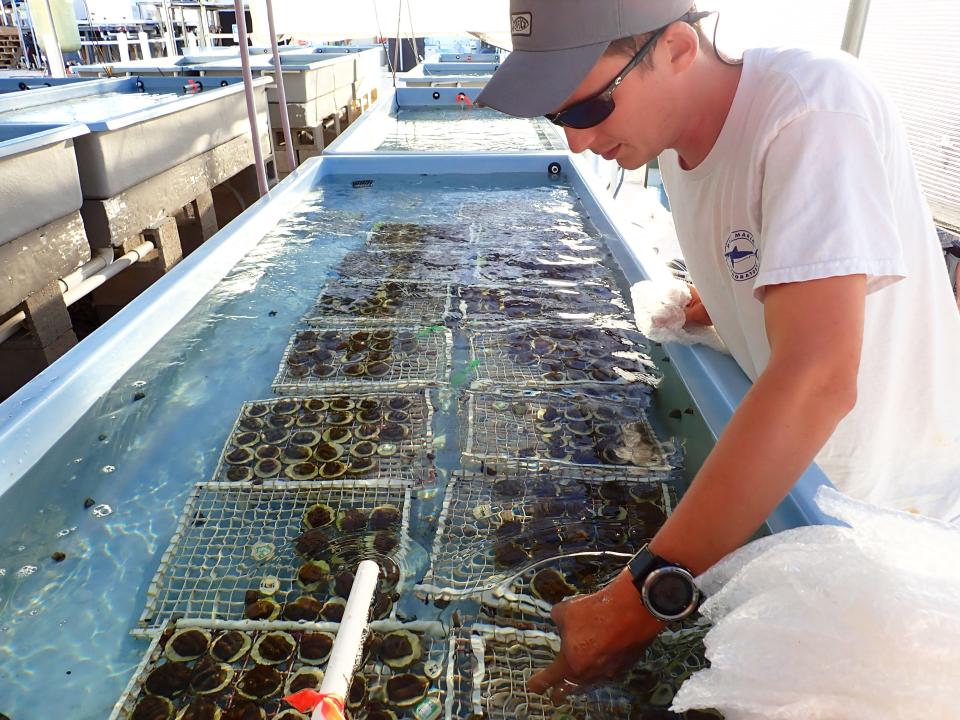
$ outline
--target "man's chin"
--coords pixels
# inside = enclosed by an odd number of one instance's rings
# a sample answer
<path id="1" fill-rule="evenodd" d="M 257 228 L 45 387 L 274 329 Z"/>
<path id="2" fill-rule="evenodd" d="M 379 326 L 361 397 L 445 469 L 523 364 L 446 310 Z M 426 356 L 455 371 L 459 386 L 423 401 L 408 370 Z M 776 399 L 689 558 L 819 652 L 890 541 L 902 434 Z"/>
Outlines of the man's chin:
<path id="1" fill-rule="evenodd" d="M 631 157 L 620 157 L 616 159 L 618 163 L 623 169 L 631 171 L 638 169 L 644 165 L 645 163 L 639 161 Z"/>

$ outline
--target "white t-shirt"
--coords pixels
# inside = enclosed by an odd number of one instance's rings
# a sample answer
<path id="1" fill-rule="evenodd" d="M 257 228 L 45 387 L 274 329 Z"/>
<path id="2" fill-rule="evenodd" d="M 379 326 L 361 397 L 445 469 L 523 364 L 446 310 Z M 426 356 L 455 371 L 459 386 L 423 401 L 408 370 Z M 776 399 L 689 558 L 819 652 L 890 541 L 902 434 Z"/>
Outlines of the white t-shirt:
<path id="1" fill-rule="evenodd" d="M 819 465 L 842 492 L 878 504 L 954 520 L 960 513 L 960 322 L 932 218 L 920 189 L 904 131 L 892 104 L 856 61 L 844 54 L 825 54 L 799 49 L 756 49 L 745 53 L 741 80 L 731 110 L 714 147 L 700 166 L 685 172 L 675 151 L 664 152 L 660 165 L 687 267 L 720 336 L 746 374 L 754 381 L 769 363 L 769 346 L 765 331 L 763 301 L 765 286 L 863 273 L 868 277 L 864 339 L 858 381 L 858 402 L 816 458 Z"/>

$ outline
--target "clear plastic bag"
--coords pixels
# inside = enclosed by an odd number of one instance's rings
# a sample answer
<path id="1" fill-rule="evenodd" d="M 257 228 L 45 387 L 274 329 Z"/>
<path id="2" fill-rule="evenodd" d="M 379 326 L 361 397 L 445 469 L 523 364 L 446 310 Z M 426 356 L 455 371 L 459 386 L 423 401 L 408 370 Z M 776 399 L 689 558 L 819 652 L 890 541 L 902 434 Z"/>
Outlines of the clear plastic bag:
<path id="1" fill-rule="evenodd" d="M 823 526 L 799 528 L 756 541 L 717 564 L 698 580 L 709 597 L 701 612 L 714 625 L 704 640 L 711 667 L 695 674 L 681 688 L 671 709 L 716 708 L 729 720 L 915 720 L 960 718 L 960 527 L 851 500 L 831 489 L 821 488 L 816 499 L 822 509 L 851 527 Z"/>
<path id="2" fill-rule="evenodd" d="M 684 309 L 689 303 L 692 296 L 688 285 L 683 281 L 671 278 L 661 278 L 654 281 L 642 281 L 632 285 L 631 294 L 637 326 L 641 333 L 654 342 L 668 342 L 686 344 L 703 344 L 721 352 L 728 352 L 713 327 L 694 325 L 684 327 L 686 319 Z"/>

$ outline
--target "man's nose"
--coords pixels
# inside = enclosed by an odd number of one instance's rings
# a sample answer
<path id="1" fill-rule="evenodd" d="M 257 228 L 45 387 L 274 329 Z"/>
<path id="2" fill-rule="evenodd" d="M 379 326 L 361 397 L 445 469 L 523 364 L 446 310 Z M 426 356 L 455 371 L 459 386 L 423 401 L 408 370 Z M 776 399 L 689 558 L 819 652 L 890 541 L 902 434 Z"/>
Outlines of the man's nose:
<path id="1" fill-rule="evenodd" d="M 594 138 L 595 133 L 592 128 L 584 129 L 579 129 L 564 127 L 564 132 L 571 151 L 575 153 L 580 153 L 589 149 L 590 145 Z"/>

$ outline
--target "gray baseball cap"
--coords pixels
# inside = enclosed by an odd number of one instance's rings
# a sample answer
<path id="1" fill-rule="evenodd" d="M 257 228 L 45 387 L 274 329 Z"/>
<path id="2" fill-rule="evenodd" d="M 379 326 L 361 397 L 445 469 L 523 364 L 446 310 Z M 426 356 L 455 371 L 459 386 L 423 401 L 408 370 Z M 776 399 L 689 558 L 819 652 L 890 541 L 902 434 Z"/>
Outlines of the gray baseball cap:
<path id="1" fill-rule="evenodd" d="M 535 117 L 554 111 L 562 105 L 587 75 L 613 40 L 656 30 L 677 20 L 687 13 L 695 0 L 510 0 L 513 51 L 494 74 L 477 99 L 478 103 L 518 117 Z"/>

